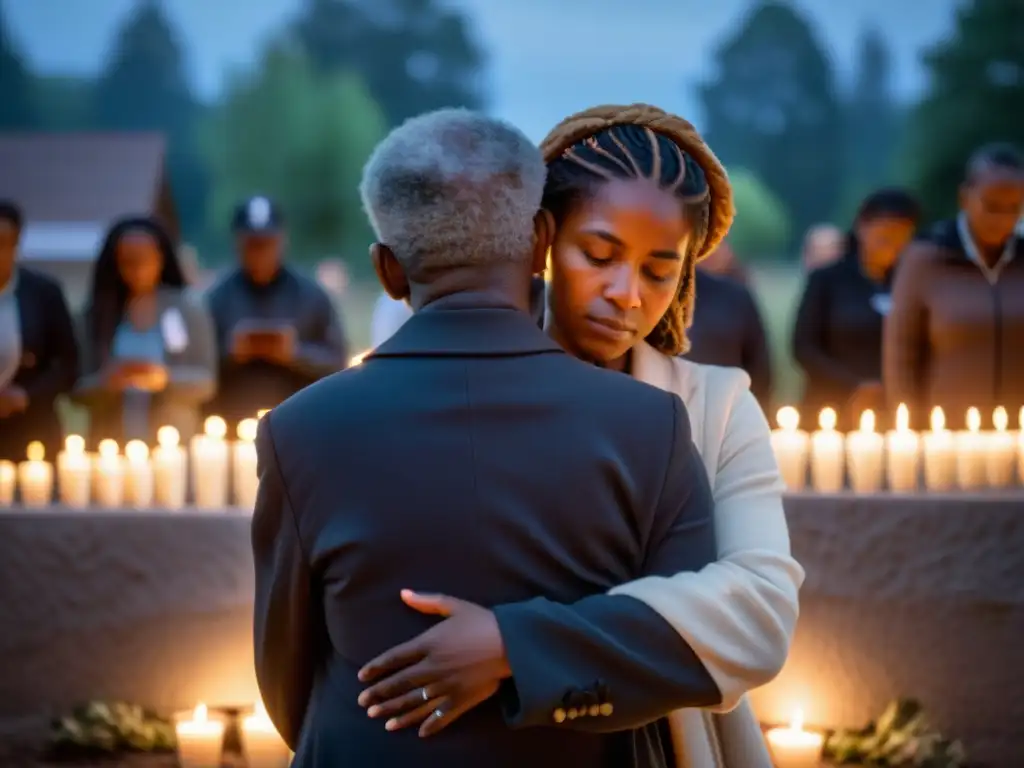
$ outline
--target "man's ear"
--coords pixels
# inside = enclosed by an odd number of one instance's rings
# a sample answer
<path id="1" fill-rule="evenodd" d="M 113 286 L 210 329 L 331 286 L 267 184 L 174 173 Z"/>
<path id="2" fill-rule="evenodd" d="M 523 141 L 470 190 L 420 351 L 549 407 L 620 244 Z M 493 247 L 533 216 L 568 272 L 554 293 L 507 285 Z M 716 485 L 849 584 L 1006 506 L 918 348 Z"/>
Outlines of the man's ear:
<path id="1" fill-rule="evenodd" d="M 410 295 L 410 289 L 409 282 L 403 268 L 389 247 L 381 243 L 373 243 L 370 248 L 370 255 L 379 281 L 384 290 L 391 298 L 401 301 L 407 300 Z"/>
<path id="2" fill-rule="evenodd" d="M 544 209 L 540 209 L 534 217 L 534 229 L 532 263 L 532 273 L 536 275 L 542 275 L 546 272 L 548 254 L 554 242 L 555 234 L 555 222 L 552 214 Z"/>

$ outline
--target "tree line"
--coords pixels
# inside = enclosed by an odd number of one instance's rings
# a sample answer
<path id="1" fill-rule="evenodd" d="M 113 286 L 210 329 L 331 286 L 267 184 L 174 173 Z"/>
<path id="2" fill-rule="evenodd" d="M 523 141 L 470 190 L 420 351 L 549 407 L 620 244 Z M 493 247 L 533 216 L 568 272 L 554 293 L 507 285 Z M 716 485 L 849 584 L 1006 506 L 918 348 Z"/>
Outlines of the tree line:
<path id="1" fill-rule="evenodd" d="M 225 254 L 228 212 L 233 203 L 257 189 L 279 198 L 292 217 L 293 250 L 300 259 L 362 252 L 368 233 L 355 191 L 361 167 L 371 149 L 387 130 L 411 115 L 445 106 L 486 107 L 486 56 L 464 15 L 439 0 L 304 0 L 300 10 L 265 48 L 253 70 L 231 74 L 215 104 L 201 101 L 186 77 L 188 48 L 158 0 L 139 0 L 115 31 L 104 66 L 95 79 L 49 77 L 31 71 L 0 16 L 0 130 L 157 130 L 168 138 L 168 166 L 185 236 L 209 259 Z M 1024 143 L 1024 7 L 1018 0 L 967 0 L 959 11 L 951 35 L 925 53 L 929 84 L 920 104 L 904 105 L 893 96 L 891 55 L 881 31 L 868 28 L 861 33 L 855 77 L 849 86 L 839 84 L 826 47 L 811 22 L 785 1 L 763 0 L 715 50 L 711 79 L 699 85 L 705 135 L 734 175 L 739 212 L 733 236 L 735 249 L 750 258 L 791 254 L 805 227 L 820 221 L 847 222 L 861 195 L 882 184 L 905 183 L 918 191 L 930 216 L 947 215 L 954 203 L 962 165 L 972 148 L 993 139 Z M 366 260 L 352 262 L 357 274 Z"/>

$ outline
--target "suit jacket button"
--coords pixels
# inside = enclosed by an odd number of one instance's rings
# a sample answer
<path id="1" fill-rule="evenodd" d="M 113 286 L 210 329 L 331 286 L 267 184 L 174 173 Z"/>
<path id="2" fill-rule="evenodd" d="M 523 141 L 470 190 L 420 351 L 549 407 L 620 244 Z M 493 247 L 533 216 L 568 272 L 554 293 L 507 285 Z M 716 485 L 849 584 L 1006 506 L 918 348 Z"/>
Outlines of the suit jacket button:
<path id="1" fill-rule="evenodd" d="M 605 703 L 600 705 L 599 711 L 602 716 L 611 716 L 614 710 L 612 703 Z"/>
<path id="2" fill-rule="evenodd" d="M 572 720 L 576 718 L 579 714 L 577 708 L 570 708 L 567 712 L 568 719 Z"/>
<path id="3" fill-rule="evenodd" d="M 588 715 L 594 717 L 600 714 L 600 705 L 591 705 L 588 710 Z"/>
<path id="4" fill-rule="evenodd" d="M 553 718 L 556 723 L 561 723 L 565 721 L 566 717 L 566 711 L 562 708 L 556 708 L 553 713 Z"/>

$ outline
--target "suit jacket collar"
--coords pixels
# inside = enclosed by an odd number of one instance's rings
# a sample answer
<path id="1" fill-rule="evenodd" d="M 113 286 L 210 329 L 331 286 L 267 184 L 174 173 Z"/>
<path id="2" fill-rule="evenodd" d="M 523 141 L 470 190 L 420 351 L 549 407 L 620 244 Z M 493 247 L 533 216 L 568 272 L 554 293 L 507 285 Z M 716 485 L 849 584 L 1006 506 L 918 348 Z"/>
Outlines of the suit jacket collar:
<path id="1" fill-rule="evenodd" d="M 367 359 L 378 357 L 455 357 L 516 356 L 553 353 L 564 354 L 563 350 L 539 328 L 528 314 L 485 294 L 461 293 L 437 300 L 417 311 L 394 335 L 368 355 Z"/>

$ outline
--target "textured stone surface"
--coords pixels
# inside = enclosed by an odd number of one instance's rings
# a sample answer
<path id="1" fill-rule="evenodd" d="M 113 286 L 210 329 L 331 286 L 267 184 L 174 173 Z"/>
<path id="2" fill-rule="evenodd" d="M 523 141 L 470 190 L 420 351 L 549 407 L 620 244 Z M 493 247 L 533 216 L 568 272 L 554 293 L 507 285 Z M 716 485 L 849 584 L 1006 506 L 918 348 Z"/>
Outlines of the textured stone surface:
<path id="1" fill-rule="evenodd" d="M 995 496 L 904 497 L 798 496 L 786 499 L 794 550 L 807 570 L 800 623 L 789 663 L 778 680 L 753 695 L 763 721 L 786 721 L 795 707 L 803 707 L 808 723 L 824 726 L 858 725 L 878 714 L 890 699 L 904 694 L 921 698 L 941 727 L 964 740 L 973 757 L 994 768 L 1024 766 L 1024 495 Z M 0 718 L 56 712 L 91 698 L 119 698 L 167 710 L 190 708 L 200 699 L 214 705 L 247 705 L 257 696 L 252 670 L 251 631 L 252 570 L 248 518 L 238 513 L 0 511 Z"/>

